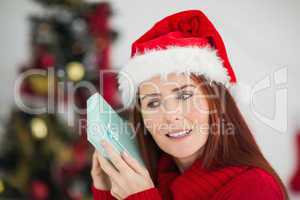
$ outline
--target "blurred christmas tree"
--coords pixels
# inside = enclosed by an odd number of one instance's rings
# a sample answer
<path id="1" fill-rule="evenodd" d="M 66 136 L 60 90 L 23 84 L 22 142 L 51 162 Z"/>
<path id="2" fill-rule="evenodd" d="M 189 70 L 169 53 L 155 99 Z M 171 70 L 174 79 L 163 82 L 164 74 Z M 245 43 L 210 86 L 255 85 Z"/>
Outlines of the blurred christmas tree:
<path id="1" fill-rule="evenodd" d="M 82 0 L 34 0 L 44 6 L 42 15 L 37 15 L 30 17 L 31 27 L 31 49 L 32 55 L 29 62 L 21 68 L 19 78 L 20 84 L 15 97 L 18 105 L 12 111 L 2 138 L 0 146 L 0 199 L 31 199 L 35 200 L 58 199 L 91 199 L 90 184 L 90 171 L 92 147 L 87 143 L 85 129 L 85 116 L 86 100 L 91 94 L 91 89 L 100 90 L 104 98 L 114 107 L 119 107 L 119 102 L 116 90 L 116 80 L 113 74 L 100 77 L 100 70 L 110 69 L 109 57 L 111 44 L 117 37 L 117 33 L 110 28 L 109 19 L 112 15 L 111 7 L 107 2 L 93 3 Z M 99 86 L 101 82 L 105 83 L 101 90 Z"/>

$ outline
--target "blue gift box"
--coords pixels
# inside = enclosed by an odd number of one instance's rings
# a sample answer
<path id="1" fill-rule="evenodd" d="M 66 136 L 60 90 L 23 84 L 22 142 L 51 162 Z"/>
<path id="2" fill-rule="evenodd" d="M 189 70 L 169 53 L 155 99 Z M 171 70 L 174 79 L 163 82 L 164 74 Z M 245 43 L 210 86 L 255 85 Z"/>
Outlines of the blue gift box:
<path id="1" fill-rule="evenodd" d="M 101 139 L 105 139 L 107 141 L 112 144 L 116 151 L 120 153 L 125 150 L 134 158 L 138 161 L 144 166 L 145 166 L 139 150 L 137 140 L 127 121 L 123 120 L 105 100 L 99 93 L 94 93 L 87 101 L 87 138 L 90 143 L 105 157 L 109 159 L 109 157 L 100 143 Z"/>

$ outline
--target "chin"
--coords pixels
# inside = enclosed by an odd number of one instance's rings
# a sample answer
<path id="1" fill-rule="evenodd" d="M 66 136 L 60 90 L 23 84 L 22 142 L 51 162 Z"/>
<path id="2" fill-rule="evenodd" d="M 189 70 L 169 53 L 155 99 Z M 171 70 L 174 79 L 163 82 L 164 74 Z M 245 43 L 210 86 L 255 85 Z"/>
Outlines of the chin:
<path id="1" fill-rule="evenodd" d="M 197 146 L 193 147 L 191 146 L 187 146 L 185 147 L 181 147 L 173 148 L 175 147 L 169 148 L 165 148 L 165 150 L 164 151 L 170 155 L 177 158 L 185 158 L 195 155 L 200 150 L 202 146 Z"/>

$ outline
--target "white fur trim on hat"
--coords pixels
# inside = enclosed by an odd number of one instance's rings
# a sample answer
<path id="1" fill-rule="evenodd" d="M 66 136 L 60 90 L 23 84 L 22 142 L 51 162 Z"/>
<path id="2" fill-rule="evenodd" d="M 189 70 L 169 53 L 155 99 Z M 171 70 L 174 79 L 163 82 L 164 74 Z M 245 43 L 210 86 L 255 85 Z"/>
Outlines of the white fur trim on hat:
<path id="1" fill-rule="evenodd" d="M 225 67 L 224 67 L 222 59 L 218 56 L 216 50 L 207 46 L 202 48 L 195 46 L 183 47 L 171 46 L 166 49 L 162 49 L 148 50 L 142 54 L 138 54 L 131 58 L 126 66 L 121 69 L 118 75 L 118 79 L 119 89 L 121 93 L 121 99 L 124 107 L 127 108 L 133 106 L 135 102 L 135 98 L 137 91 L 137 89 L 141 82 L 148 80 L 156 75 L 160 75 L 164 76 L 172 72 L 183 72 L 189 74 L 192 72 L 199 75 L 203 75 L 210 80 L 222 83 L 227 87 L 230 86 L 230 77 Z"/>

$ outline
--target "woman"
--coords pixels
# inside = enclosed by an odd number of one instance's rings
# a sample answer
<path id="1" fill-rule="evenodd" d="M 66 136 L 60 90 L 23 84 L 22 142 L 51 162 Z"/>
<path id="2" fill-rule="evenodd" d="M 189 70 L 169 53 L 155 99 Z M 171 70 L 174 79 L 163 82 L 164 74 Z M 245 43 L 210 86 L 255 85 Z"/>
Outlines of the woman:
<path id="1" fill-rule="evenodd" d="M 222 40 L 216 29 L 201 11 L 190 10 L 174 14 L 163 19 L 156 24 L 132 45 L 132 57 L 127 65 L 121 71 L 119 77 L 119 87 L 121 91 L 123 103 L 126 108 L 133 108 L 131 118 L 133 125 L 146 166 L 144 167 L 126 153 L 117 154 L 112 147 L 103 140 L 102 144 L 110 156 L 112 163 L 108 162 L 103 156 L 95 151 L 91 173 L 93 180 L 93 189 L 94 199 L 158 200 L 163 199 L 188 199 L 192 200 L 209 199 L 227 200 L 244 199 L 272 199 L 281 200 L 289 198 L 279 177 L 262 154 L 254 139 L 252 134 L 236 103 L 233 90 L 238 84 L 233 70 L 228 60 L 225 48 Z"/>

